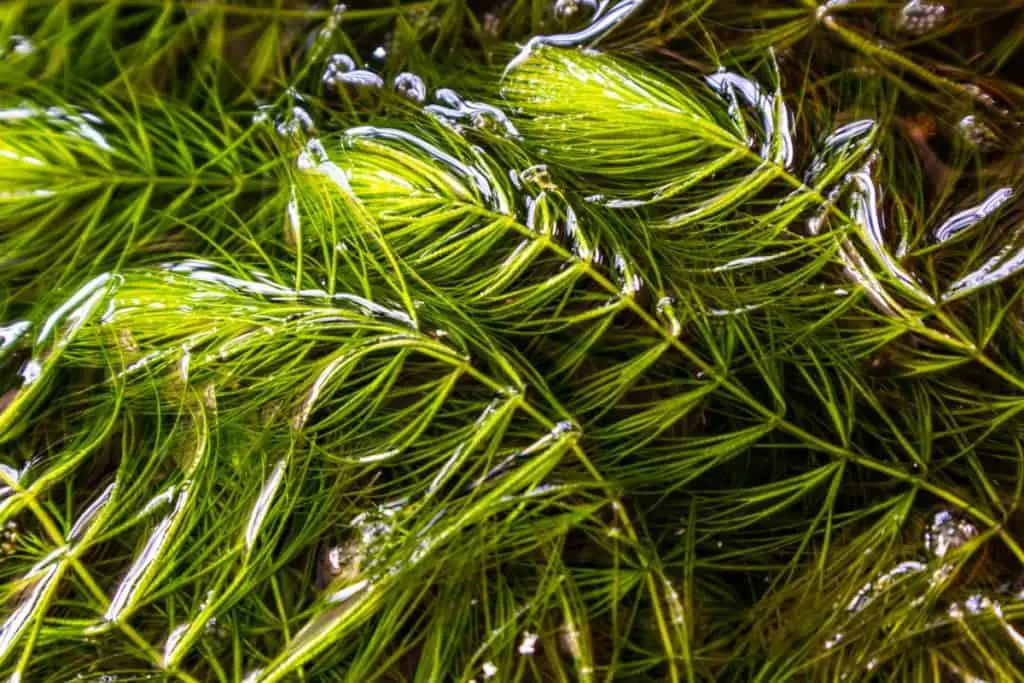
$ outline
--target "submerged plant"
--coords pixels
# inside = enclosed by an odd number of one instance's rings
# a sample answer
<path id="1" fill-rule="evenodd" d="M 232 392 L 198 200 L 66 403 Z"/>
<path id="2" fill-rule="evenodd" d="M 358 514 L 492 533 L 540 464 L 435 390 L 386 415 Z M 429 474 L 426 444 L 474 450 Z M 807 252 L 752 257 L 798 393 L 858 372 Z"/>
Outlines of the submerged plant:
<path id="1" fill-rule="evenodd" d="M 1006 9 L 922 3 L 676 1 L 672 0 L 353 3 L 328 9 L 285 0 L 245 3 L 121 0 L 24 0 L 0 7 L 0 672 L 12 680 L 379 681 L 1018 680 L 1024 667 L 1024 421 L 1020 111 L 1022 92 L 1012 79 L 1024 34 L 1002 31 Z"/>

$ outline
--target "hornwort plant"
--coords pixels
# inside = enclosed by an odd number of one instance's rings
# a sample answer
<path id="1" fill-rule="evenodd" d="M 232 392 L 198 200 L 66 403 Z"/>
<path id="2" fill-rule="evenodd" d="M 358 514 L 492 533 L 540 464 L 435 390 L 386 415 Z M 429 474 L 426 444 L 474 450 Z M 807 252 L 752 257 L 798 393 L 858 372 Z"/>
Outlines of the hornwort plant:
<path id="1" fill-rule="evenodd" d="M 0 672 L 13 681 L 873 681 L 1011 681 L 1024 679 L 1024 422 L 1024 229 L 1021 218 L 1024 35 L 1018 3 L 671 0 L 399 0 L 331 7 L 294 0 L 13 0 L 0 10 Z"/>

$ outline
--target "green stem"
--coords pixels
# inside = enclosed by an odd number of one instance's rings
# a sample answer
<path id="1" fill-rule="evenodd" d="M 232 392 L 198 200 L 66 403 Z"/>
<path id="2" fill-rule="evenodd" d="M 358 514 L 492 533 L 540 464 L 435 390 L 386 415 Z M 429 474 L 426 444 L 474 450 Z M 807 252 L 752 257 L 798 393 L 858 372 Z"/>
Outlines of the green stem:
<path id="1" fill-rule="evenodd" d="M 323 19 L 331 17 L 334 13 L 334 9 L 310 8 L 261 7 L 201 0 L 180 0 L 176 3 L 184 9 L 191 11 L 203 11 L 231 15 L 273 19 Z M 433 7 L 438 4 L 436 0 L 410 3 L 404 5 L 366 9 L 345 9 L 342 15 L 342 21 L 355 21 L 390 17 Z M 118 4 L 127 8 L 165 8 L 167 0 L 123 0 Z M 76 0 L 76 5 L 106 5 L 110 0 Z M 31 0 L 25 4 L 40 6 L 48 6 L 53 4 L 53 0 Z"/>

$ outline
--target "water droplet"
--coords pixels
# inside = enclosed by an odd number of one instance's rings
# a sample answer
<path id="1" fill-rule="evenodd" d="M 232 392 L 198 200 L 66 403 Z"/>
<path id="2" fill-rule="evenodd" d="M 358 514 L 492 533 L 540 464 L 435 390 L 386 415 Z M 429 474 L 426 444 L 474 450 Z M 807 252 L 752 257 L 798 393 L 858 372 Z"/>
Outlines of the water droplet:
<path id="1" fill-rule="evenodd" d="M 379 61 L 385 60 L 387 56 L 387 49 L 382 45 L 375 48 L 372 54 L 373 58 Z"/>
<path id="2" fill-rule="evenodd" d="M 932 31 L 946 20 L 947 9 L 943 4 L 926 0 L 911 0 L 902 7 L 899 24 L 901 30 L 915 36 L 921 36 Z"/>
<path id="3" fill-rule="evenodd" d="M 307 142 L 304 150 L 298 155 L 296 163 L 298 170 L 310 172 L 318 170 L 322 165 L 331 162 L 325 148 L 319 139 L 313 138 Z"/>
<path id="4" fill-rule="evenodd" d="M 226 640 L 229 634 L 228 629 L 215 617 L 211 617 L 204 625 L 203 630 L 204 634 L 209 637 L 218 640 Z"/>
<path id="5" fill-rule="evenodd" d="M 170 633 L 165 641 L 163 653 L 163 663 L 165 667 L 169 666 L 173 661 L 181 644 L 181 640 L 189 630 L 190 624 L 186 622 L 176 626 Z"/>
<path id="6" fill-rule="evenodd" d="M 253 125 L 261 125 L 269 123 L 273 108 L 272 105 L 264 104 L 259 104 L 256 111 L 253 115 L 251 120 Z"/>
<path id="7" fill-rule="evenodd" d="M 497 674 L 499 670 L 497 666 L 493 662 L 487 661 L 482 666 L 482 674 L 485 680 L 493 679 Z"/>
<path id="8" fill-rule="evenodd" d="M 128 570 L 119 583 L 104 615 L 104 621 L 109 624 L 118 623 L 129 616 L 138 605 L 140 599 L 174 540 L 175 532 L 179 530 L 189 507 L 195 489 L 191 481 L 186 481 L 178 489 L 177 498 L 172 509 L 159 523 L 154 526 L 145 543 L 133 560 Z"/>
<path id="9" fill-rule="evenodd" d="M 634 269 L 632 263 L 628 260 L 620 253 L 617 252 L 612 255 L 612 261 L 616 282 L 620 286 L 620 291 L 623 296 L 631 296 L 639 292 L 643 287 L 643 282 L 640 276 Z"/>
<path id="10" fill-rule="evenodd" d="M 992 95 L 977 84 L 973 83 L 968 83 L 963 86 L 964 90 L 971 94 L 975 99 L 978 102 L 990 108 L 997 108 L 996 101 Z M 999 109 L 1000 112 L 1006 113 L 1006 109 Z"/>
<path id="11" fill-rule="evenodd" d="M 980 594 L 972 594 L 964 602 L 964 608 L 971 614 L 978 614 L 992 607 L 993 605 L 992 601 L 987 597 Z"/>

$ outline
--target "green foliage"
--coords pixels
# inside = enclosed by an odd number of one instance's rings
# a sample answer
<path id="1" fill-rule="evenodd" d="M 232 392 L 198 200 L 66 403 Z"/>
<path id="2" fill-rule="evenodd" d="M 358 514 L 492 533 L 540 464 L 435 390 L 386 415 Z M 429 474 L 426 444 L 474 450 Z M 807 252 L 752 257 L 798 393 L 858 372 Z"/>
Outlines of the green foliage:
<path id="1" fill-rule="evenodd" d="M 1019 680 L 1024 669 L 1022 392 L 1021 89 L 1010 78 L 1024 38 L 1001 5 L 951 8 L 930 1 L 851 3 L 625 0 L 614 3 L 438 0 L 315 7 L 289 0 L 243 3 L 167 0 L 21 0 L 0 7 L 0 673 L 14 680 L 351 681 L 558 681 Z"/>

